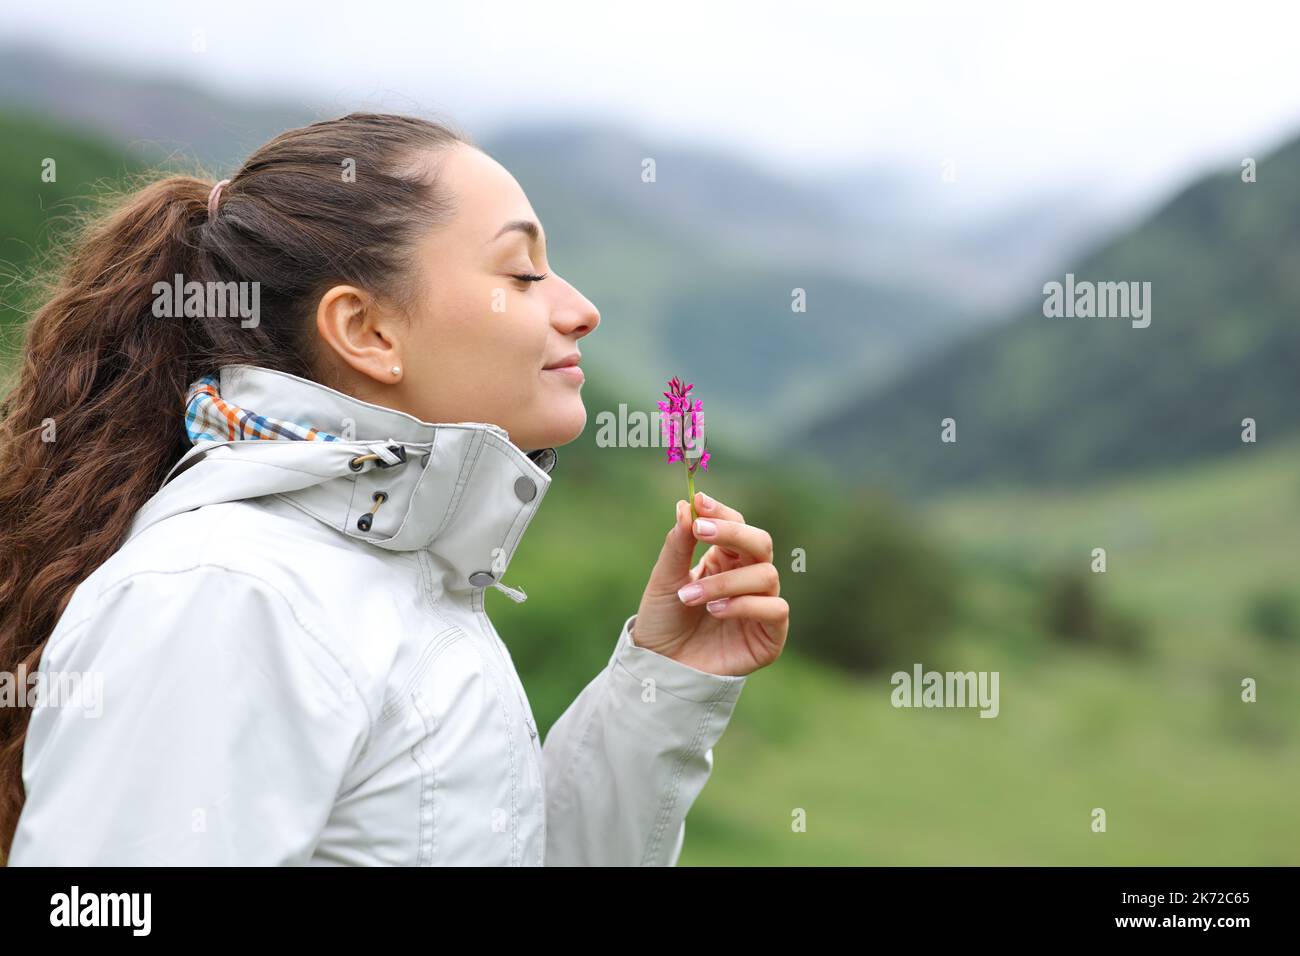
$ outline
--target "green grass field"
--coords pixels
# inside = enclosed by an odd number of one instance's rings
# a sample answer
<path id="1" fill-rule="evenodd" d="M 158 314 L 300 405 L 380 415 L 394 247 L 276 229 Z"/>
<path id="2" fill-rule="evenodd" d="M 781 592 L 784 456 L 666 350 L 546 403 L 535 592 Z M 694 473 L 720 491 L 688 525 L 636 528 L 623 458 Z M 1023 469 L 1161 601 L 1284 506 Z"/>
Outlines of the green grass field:
<path id="1" fill-rule="evenodd" d="M 750 678 L 731 726 L 715 753 L 715 773 L 688 819 L 683 864 L 1081 864 L 1085 865 L 1300 864 L 1300 645 L 1262 639 L 1243 623 L 1243 604 L 1262 586 L 1300 588 L 1296 575 L 1300 541 L 1300 446 L 1269 450 L 1246 445 L 1236 459 L 1071 493 L 969 495 L 941 501 L 925 513 L 934 531 L 978 571 L 965 622 L 934 667 L 1000 671 L 1000 716 L 983 720 L 975 710 L 894 709 L 888 675 L 854 680 L 789 655 Z M 1128 654 L 1051 643 L 1033 616 L 1033 604 L 1004 568 L 1088 567 L 1093 547 L 1107 547 L 1108 571 L 1093 578 L 1107 601 L 1140 617 L 1147 624 L 1146 653 Z M 1258 702 L 1240 701 L 1242 677 L 1258 680 Z M 1106 810 L 1106 833 L 1091 832 L 1091 811 Z M 806 833 L 791 828 L 796 809 L 806 814 Z M 800 641 L 796 610 L 790 642 Z"/>

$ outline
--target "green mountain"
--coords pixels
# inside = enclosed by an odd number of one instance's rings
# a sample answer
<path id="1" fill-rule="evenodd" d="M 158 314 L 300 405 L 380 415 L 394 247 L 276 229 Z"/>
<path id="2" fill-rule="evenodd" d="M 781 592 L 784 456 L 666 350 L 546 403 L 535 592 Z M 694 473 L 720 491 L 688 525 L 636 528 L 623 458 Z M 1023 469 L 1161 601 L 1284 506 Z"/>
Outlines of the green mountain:
<path id="1" fill-rule="evenodd" d="M 59 232 L 95 192 L 93 184 L 101 180 L 118 181 L 135 167 L 124 154 L 103 139 L 39 117 L 0 110 L 0 140 L 6 145 L 0 152 L 0 337 L 0 353 L 15 349 L 12 332 L 29 300 L 25 280 L 30 278 L 32 263 L 50 243 L 58 241 Z"/>
<path id="2" fill-rule="evenodd" d="M 1150 282 L 1150 325 L 1142 329 L 1123 318 L 1047 318 L 1043 288 L 1025 289 L 1025 310 L 1012 320 L 956 342 L 885 389 L 859 398 L 807 428 L 801 447 L 825 456 L 846 474 L 918 491 L 997 482 L 1069 484 L 1157 465 L 1181 463 L 1242 449 L 1242 419 L 1254 418 L 1261 443 L 1300 429 L 1300 140 L 1258 161 L 1256 182 L 1244 182 L 1239 168 L 1206 177 L 1179 193 L 1139 227 L 1041 280 L 1064 283 L 1068 272 L 1079 282 Z M 956 421 L 956 442 L 941 442 L 941 422 L 948 417 Z"/>

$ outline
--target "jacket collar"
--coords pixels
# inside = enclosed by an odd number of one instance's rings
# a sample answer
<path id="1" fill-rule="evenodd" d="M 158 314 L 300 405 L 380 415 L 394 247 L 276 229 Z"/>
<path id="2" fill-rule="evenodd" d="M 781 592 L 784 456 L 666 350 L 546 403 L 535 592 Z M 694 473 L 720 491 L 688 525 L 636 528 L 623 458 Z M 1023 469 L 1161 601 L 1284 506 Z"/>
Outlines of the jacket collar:
<path id="1" fill-rule="evenodd" d="M 300 377 L 254 365 L 223 366 L 219 375 L 221 397 L 258 414 L 312 426 L 340 437 L 339 441 L 264 440 L 200 441 L 171 469 L 161 490 L 139 511 L 127 540 L 164 518 L 208 504 L 275 495 L 342 534 L 391 551 L 427 551 L 450 590 L 496 586 L 518 602 L 526 597 L 499 582 L 546 493 L 557 456 L 554 447 L 525 452 L 509 440 L 507 431 L 488 422 L 428 423 L 402 412 L 369 403 Z"/>

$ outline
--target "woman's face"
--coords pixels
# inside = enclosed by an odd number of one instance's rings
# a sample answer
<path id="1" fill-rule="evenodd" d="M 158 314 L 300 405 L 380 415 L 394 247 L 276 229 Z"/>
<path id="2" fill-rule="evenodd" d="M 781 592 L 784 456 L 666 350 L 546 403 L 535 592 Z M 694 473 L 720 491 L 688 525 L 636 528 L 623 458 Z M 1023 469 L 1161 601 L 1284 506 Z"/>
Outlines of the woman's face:
<path id="1" fill-rule="evenodd" d="M 601 321 L 597 307 L 549 267 L 545 233 L 520 185 L 506 169 L 478 149 L 458 144 L 437 157 L 440 186 L 452 194 L 456 206 L 453 220 L 433 229 L 415 248 L 418 287 L 409 321 L 380 321 L 381 336 L 371 331 L 367 351 L 380 350 L 374 361 L 349 354 L 346 362 L 365 376 L 352 393 L 430 422 L 489 422 L 505 428 L 514 444 L 526 451 L 573 441 L 585 428 L 586 412 L 580 395 L 582 371 L 550 369 L 579 355 L 579 341 Z M 400 380 L 393 382 L 392 365 L 401 366 Z M 547 276 L 538 282 L 516 278 L 524 275 Z"/>

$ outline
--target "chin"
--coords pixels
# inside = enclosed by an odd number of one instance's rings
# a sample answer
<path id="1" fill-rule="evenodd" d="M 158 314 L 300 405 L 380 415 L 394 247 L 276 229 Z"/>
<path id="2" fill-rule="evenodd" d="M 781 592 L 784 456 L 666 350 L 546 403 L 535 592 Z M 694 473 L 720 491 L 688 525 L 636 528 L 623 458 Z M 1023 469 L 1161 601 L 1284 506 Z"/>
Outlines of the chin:
<path id="1" fill-rule="evenodd" d="M 561 422 L 557 422 L 553 435 L 543 447 L 552 447 L 567 444 L 578 438 L 585 429 L 587 414 L 585 407 L 579 396 L 574 402 L 572 410 Z"/>
<path id="2" fill-rule="evenodd" d="M 579 396 L 561 408 L 550 408 L 541 427 L 520 433 L 524 440 L 515 442 L 520 448 L 531 450 L 549 447 L 557 447 L 570 443 L 579 437 L 585 429 L 587 412 Z"/>

